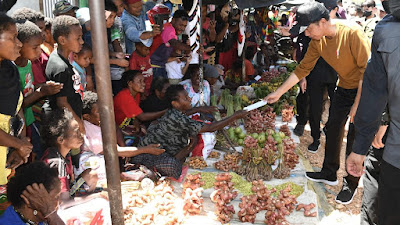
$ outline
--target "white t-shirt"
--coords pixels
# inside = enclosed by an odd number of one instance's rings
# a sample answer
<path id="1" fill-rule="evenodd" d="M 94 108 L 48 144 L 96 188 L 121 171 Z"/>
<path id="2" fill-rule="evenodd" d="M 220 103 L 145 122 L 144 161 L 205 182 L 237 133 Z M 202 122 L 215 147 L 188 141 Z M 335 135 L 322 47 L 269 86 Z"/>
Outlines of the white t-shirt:
<path id="1" fill-rule="evenodd" d="M 184 75 L 182 73 L 182 69 L 184 68 L 185 64 L 185 62 L 180 62 L 178 63 L 175 59 L 174 61 L 166 63 L 165 66 L 167 73 L 169 79 L 182 79 Z"/>

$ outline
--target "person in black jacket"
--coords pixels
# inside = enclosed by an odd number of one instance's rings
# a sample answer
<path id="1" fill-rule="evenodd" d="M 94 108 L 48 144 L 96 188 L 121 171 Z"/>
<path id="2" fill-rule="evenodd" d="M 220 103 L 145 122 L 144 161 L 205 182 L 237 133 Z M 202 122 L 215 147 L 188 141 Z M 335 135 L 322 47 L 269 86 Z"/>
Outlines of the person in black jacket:
<path id="1" fill-rule="evenodd" d="M 0 12 L 6 12 L 8 11 L 16 4 L 17 0 L 1 0 L 0 3 Z"/>
<path id="2" fill-rule="evenodd" d="M 363 164 L 370 145 L 379 126 L 381 114 L 387 104 L 390 115 L 390 128 L 388 132 L 380 170 L 378 197 L 379 201 L 378 208 L 378 223 L 381 225 L 400 223 L 399 205 L 400 197 L 400 153 L 398 149 L 400 132 L 400 114 L 398 113 L 400 109 L 399 98 L 399 89 L 400 82 L 398 69 L 400 54 L 400 2 L 392 0 L 389 3 L 391 14 L 387 16 L 379 22 L 375 28 L 375 32 L 372 41 L 371 58 L 365 71 L 362 92 L 359 106 L 356 114 L 354 123 L 356 132 L 353 147 L 353 151 L 348 157 L 346 162 L 348 173 L 354 176 L 361 176 L 363 173 Z"/>

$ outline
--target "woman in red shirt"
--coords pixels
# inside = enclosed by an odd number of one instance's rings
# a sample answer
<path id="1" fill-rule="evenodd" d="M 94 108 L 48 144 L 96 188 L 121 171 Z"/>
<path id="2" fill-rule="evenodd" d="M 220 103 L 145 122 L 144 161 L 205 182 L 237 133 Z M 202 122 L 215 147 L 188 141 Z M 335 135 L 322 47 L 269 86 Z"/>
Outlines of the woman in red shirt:
<path id="1" fill-rule="evenodd" d="M 122 83 L 123 90 L 118 93 L 114 98 L 114 103 L 115 119 L 118 126 L 123 129 L 130 125 L 134 125 L 136 117 L 141 122 L 154 120 L 160 117 L 164 114 L 166 110 L 161 111 L 157 112 L 143 112 L 139 105 L 140 103 L 140 96 L 145 90 L 145 86 L 144 77 L 141 71 L 135 70 L 131 70 L 124 72 L 121 79 Z"/>

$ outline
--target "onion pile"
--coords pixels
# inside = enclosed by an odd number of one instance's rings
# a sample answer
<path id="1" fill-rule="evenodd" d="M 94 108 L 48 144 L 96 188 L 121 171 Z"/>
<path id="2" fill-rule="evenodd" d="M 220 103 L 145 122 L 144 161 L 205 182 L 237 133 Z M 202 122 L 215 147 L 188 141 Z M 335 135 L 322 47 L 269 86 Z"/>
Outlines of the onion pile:
<path id="1" fill-rule="evenodd" d="M 232 176 L 228 173 L 224 173 L 222 174 L 218 174 L 215 178 L 216 180 L 214 184 L 215 191 L 210 195 L 211 201 L 215 202 L 216 208 L 216 214 L 220 222 L 225 224 L 229 222 L 235 212 L 233 205 L 229 205 L 230 202 L 237 197 L 238 193 L 237 191 L 233 191 L 233 185 L 235 185 L 231 182 Z"/>
<path id="2" fill-rule="evenodd" d="M 275 119 L 276 115 L 273 111 L 273 108 L 269 107 L 265 107 L 267 108 L 263 111 L 257 110 L 252 110 L 245 120 L 245 127 L 247 132 L 250 133 L 257 133 L 265 131 L 268 129 L 274 129 L 275 127 Z"/>

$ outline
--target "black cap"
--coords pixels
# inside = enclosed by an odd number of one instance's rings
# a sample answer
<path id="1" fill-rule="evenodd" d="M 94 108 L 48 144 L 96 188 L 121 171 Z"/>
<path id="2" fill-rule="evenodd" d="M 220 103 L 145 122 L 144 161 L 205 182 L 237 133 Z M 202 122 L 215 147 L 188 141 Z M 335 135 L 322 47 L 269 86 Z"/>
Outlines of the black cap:
<path id="1" fill-rule="evenodd" d="M 327 14 L 329 15 L 329 11 L 328 10 L 324 5 L 324 4 L 317 2 L 310 2 L 308 3 L 302 4 L 298 9 L 296 13 L 296 18 L 297 24 L 293 26 L 290 32 L 293 35 L 297 35 L 305 31 L 310 24 L 316 22 L 320 21 L 323 17 L 323 16 Z"/>
<path id="2" fill-rule="evenodd" d="M 324 4 L 324 5 L 328 10 L 329 11 L 330 11 L 336 8 L 337 6 L 338 8 L 337 1 L 335 0 L 316 0 L 319 2 Z"/>

